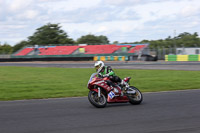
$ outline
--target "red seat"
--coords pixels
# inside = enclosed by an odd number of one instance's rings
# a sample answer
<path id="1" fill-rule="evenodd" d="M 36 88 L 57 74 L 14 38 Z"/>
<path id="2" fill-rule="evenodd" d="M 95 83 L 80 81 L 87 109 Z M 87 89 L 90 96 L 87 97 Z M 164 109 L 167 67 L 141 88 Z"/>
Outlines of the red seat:
<path id="1" fill-rule="evenodd" d="M 118 50 L 122 47 L 132 47 L 128 45 L 126 46 L 111 45 L 88 45 L 86 46 L 82 46 L 82 48 L 85 48 L 85 54 L 111 54 Z"/>
<path id="2" fill-rule="evenodd" d="M 35 49 L 33 48 L 24 48 L 24 49 L 19 52 L 20 53 L 15 54 L 15 56 L 24 56 L 28 54 L 29 53 Z"/>
<path id="3" fill-rule="evenodd" d="M 79 46 L 58 46 L 54 47 L 44 48 L 39 48 L 40 54 L 38 55 L 68 55 L 73 53 Z"/>
<path id="4" fill-rule="evenodd" d="M 138 45 L 136 46 L 129 51 L 128 53 L 134 53 L 138 52 L 142 49 L 146 47 L 148 45 Z"/>

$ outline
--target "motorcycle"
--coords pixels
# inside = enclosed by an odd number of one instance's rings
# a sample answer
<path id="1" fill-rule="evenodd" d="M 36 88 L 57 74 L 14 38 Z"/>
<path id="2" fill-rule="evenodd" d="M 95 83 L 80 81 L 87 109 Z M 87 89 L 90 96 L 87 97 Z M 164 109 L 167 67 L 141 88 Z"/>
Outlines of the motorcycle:
<path id="1" fill-rule="evenodd" d="M 133 86 L 125 87 L 121 87 L 119 84 L 115 83 L 112 82 L 112 83 L 113 85 L 110 84 L 111 82 L 109 79 L 109 77 L 103 77 L 105 78 L 99 77 L 97 73 L 93 73 L 90 78 L 87 86 L 89 90 L 88 97 L 89 102 L 94 106 L 98 108 L 104 108 L 107 104 L 108 103 L 125 103 L 129 102 L 134 105 L 140 104 L 142 102 L 143 98 L 142 94 L 140 91 L 140 90 Z M 131 78 L 129 77 L 127 77 L 123 80 L 128 83 L 130 83 L 129 82 Z"/>

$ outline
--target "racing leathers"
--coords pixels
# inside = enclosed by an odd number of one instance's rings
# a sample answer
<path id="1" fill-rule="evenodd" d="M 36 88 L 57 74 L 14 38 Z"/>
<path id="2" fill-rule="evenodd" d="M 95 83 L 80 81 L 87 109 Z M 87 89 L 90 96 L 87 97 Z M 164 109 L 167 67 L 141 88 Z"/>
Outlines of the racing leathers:
<path id="1" fill-rule="evenodd" d="M 121 79 L 120 77 L 116 76 L 114 72 L 110 66 L 104 66 L 102 70 L 99 72 L 99 76 L 102 77 L 109 77 L 111 81 L 117 83 L 121 83 L 119 84 L 123 87 L 124 86 L 128 87 L 129 86 L 128 83 Z M 109 83 L 107 84 L 111 84 L 109 85 L 114 86 L 114 84 L 112 83 L 107 82 Z"/>

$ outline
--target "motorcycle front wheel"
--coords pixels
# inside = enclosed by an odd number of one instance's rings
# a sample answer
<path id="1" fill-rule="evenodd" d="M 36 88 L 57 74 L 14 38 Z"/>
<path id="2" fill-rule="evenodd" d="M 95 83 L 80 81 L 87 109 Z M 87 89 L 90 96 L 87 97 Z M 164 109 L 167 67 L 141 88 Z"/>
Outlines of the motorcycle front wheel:
<path id="1" fill-rule="evenodd" d="M 107 104 L 106 96 L 102 93 L 101 93 L 100 97 L 98 97 L 98 93 L 94 91 L 90 91 L 88 95 L 88 99 L 92 105 L 98 108 L 104 108 Z"/>
<path id="2" fill-rule="evenodd" d="M 127 97 L 128 97 L 130 101 L 128 101 L 132 104 L 136 105 L 141 103 L 143 99 L 142 93 L 138 90 L 140 89 L 135 88 L 137 87 L 132 86 L 131 85 L 129 89 L 131 90 L 135 90 L 136 93 L 134 94 L 128 94 Z"/>

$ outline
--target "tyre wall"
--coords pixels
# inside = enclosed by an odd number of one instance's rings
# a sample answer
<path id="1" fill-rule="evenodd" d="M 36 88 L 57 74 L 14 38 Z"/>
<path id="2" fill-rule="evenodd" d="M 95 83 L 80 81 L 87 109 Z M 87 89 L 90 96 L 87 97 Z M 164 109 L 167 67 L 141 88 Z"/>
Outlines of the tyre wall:
<path id="1" fill-rule="evenodd" d="M 165 55 L 165 61 L 200 61 L 200 55 Z"/>

